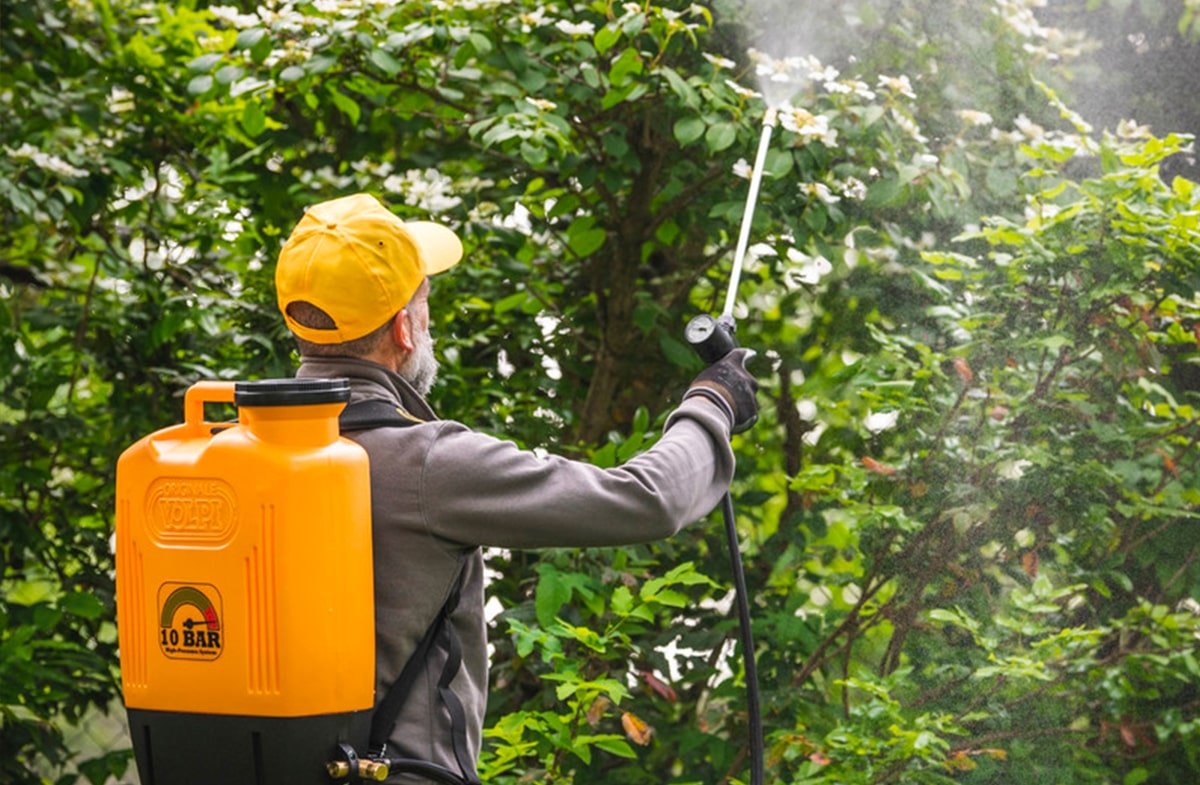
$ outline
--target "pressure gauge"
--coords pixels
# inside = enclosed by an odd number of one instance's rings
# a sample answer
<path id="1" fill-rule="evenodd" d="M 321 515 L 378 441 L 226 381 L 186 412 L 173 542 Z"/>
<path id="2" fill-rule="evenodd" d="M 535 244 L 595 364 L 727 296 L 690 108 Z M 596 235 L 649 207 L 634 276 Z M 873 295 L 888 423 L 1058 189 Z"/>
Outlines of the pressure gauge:
<path id="1" fill-rule="evenodd" d="M 685 329 L 685 337 L 704 361 L 710 365 L 716 362 L 738 346 L 734 333 L 735 326 L 731 318 L 722 317 L 718 319 L 706 314 L 701 314 L 692 318 Z"/>

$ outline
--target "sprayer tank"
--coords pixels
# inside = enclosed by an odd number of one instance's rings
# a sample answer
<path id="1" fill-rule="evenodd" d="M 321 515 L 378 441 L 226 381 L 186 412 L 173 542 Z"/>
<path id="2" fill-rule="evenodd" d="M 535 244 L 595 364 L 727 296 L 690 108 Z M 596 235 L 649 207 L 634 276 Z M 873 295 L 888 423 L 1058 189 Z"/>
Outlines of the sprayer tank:
<path id="1" fill-rule="evenodd" d="M 349 396 L 346 380 L 280 380 L 256 383 L 200 383 L 186 393 L 184 423 L 147 436 L 128 449 L 118 461 L 116 533 L 118 626 L 123 690 L 142 782 L 168 785 L 194 782 L 317 783 L 333 741 L 360 743 L 373 705 L 374 649 L 369 479 L 366 452 L 338 435 L 337 417 Z M 236 425 L 205 422 L 204 405 L 236 401 L 240 417 Z"/>

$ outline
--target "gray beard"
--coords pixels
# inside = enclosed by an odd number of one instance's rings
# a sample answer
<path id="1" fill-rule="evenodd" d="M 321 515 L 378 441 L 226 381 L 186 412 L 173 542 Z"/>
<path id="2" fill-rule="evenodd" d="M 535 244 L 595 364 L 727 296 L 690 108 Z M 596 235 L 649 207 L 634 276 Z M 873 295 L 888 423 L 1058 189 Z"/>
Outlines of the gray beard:
<path id="1" fill-rule="evenodd" d="M 428 394 L 437 379 L 439 365 L 434 353 L 434 342 L 429 330 L 418 332 L 414 330 L 414 350 L 407 358 L 398 371 L 399 375 L 415 389 L 423 399 Z"/>

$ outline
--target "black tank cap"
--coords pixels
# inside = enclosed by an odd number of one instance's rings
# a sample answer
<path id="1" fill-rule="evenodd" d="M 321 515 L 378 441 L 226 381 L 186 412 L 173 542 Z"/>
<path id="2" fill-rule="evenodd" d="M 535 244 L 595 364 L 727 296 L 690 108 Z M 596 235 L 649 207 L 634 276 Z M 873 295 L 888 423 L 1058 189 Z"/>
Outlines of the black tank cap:
<path id="1" fill-rule="evenodd" d="M 348 402 L 350 395 L 350 387 L 349 380 L 345 378 L 327 379 L 303 378 L 291 378 L 241 382 L 235 383 L 235 405 L 240 406 L 296 406 Z"/>

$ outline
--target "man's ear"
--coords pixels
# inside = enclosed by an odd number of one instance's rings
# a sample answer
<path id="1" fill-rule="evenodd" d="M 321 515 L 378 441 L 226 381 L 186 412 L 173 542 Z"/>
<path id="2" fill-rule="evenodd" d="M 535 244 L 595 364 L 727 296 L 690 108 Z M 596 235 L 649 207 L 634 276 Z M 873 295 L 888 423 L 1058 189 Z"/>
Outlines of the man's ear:
<path id="1" fill-rule="evenodd" d="M 415 346 L 409 321 L 406 310 L 402 309 L 393 319 L 391 333 L 393 341 L 407 352 L 411 353 L 415 350 Z"/>

